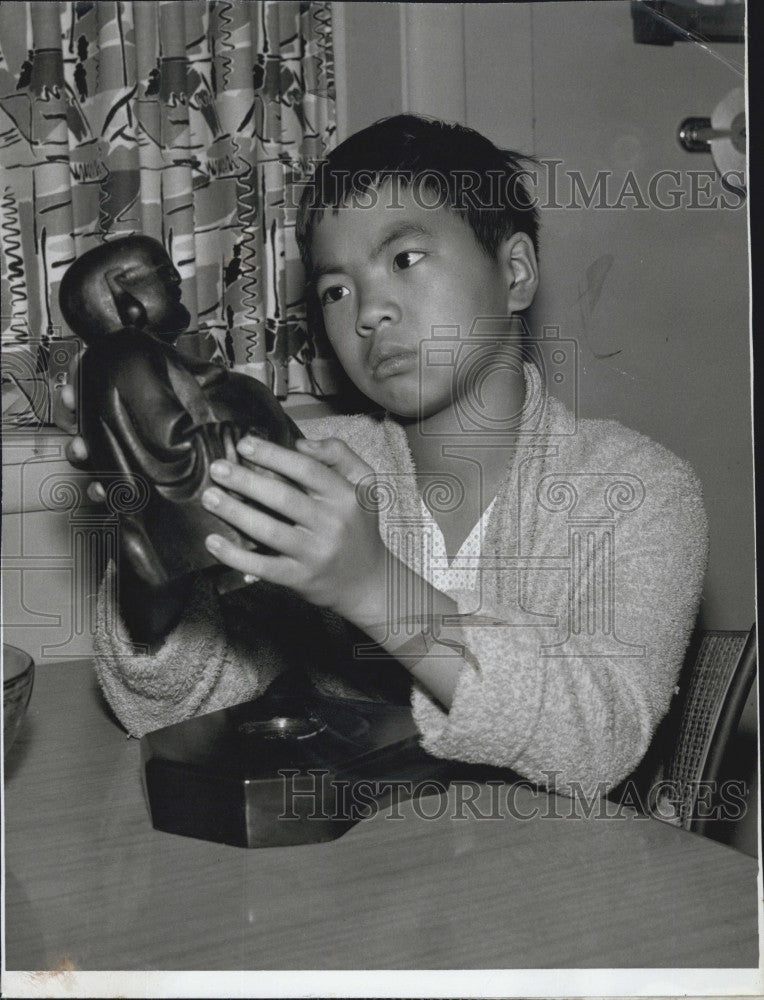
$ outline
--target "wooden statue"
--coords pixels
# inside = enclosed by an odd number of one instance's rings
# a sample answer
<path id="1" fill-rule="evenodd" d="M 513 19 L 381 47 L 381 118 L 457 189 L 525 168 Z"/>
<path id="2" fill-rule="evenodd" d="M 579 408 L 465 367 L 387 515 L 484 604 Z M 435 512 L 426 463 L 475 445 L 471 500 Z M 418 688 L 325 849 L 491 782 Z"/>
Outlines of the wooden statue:
<path id="1" fill-rule="evenodd" d="M 128 476 L 136 494 L 120 514 L 120 545 L 136 576 L 150 587 L 161 587 L 196 570 L 219 565 L 203 544 L 206 535 L 215 532 L 250 547 L 254 544 L 201 506 L 200 495 L 210 484 L 209 465 L 218 458 L 239 461 L 234 445 L 248 433 L 291 447 L 302 434 L 263 383 L 211 363 L 188 358 L 172 347 L 175 340 L 187 327 L 190 317 L 180 298 L 180 276 L 160 242 L 138 234 L 110 241 L 83 254 L 68 268 L 60 287 L 60 305 L 68 326 L 86 343 L 79 374 L 82 432 L 87 443 L 95 476 Z"/>

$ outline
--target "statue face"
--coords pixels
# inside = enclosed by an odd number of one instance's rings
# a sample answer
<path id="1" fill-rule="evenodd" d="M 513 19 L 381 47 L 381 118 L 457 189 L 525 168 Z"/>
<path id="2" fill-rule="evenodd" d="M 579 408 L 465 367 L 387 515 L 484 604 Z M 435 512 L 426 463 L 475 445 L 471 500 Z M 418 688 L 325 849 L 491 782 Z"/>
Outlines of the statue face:
<path id="1" fill-rule="evenodd" d="M 179 273 L 161 246 L 155 248 L 143 246 L 136 248 L 119 268 L 117 279 L 119 286 L 142 305 L 146 317 L 143 329 L 163 339 L 173 339 L 189 325 L 191 315 L 181 301 L 181 281 Z"/>

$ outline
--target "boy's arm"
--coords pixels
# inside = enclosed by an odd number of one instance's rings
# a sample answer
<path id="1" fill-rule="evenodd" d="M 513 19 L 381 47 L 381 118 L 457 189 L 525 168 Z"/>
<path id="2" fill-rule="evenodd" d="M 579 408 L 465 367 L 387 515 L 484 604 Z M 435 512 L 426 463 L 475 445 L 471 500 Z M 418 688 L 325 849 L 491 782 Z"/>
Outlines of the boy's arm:
<path id="1" fill-rule="evenodd" d="M 517 607 L 504 609 L 477 591 L 451 594 L 466 617 L 479 605 L 479 614 L 494 617 L 499 627 L 469 627 L 470 617 L 464 618 L 463 634 L 480 666 L 479 673 L 462 671 L 448 716 L 420 690 L 413 693 L 413 709 L 426 749 L 437 756 L 511 767 L 520 774 L 566 794 L 603 794 L 633 771 L 646 752 L 657 725 L 668 709 L 693 625 L 703 582 L 707 553 L 707 525 L 697 479 L 686 466 L 659 447 L 619 457 L 645 484 L 645 500 L 638 509 L 618 516 L 614 525 L 615 551 L 592 550 L 588 571 L 568 578 L 568 570 L 530 572 L 524 586 L 524 604 L 533 613 L 557 616 L 558 625 L 517 625 Z M 581 643 L 587 639 L 589 620 L 577 635 L 571 615 L 589 605 L 592 567 L 612 564 L 613 588 L 608 613 L 612 629 L 587 651 Z M 541 559 L 566 553 L 565 515 L 551 515 L 541 523 L 536 545 L 524 553 Z M 567 635 L 575 640 L 563 648 Z"/>
<path id="2" fill-rule="evenodd" d="M 450 709 L 459 676 L 464 669 L 475 670 L 476 662 L 465 645 L 458 622 L 459 609 L 455 600 L 431 585 L 400 560 L 389 554 L 385 573 L 375 591 L 370 592 L 368 605 L 355 611 L 353 622 L 404 666 L 420 684 L 436 698 L 444 708 Z"/>
<path id="3" fill-rule="evenodd" d="M 125 625 L 119 602 L 115 601 L 116 571 L 113 561 L 108 567 L 97 597 L 97 626 L 94 636 L 94 668 L 105 698 L 129 734 L 138 737 L 150 731 L 205 713 L 252 699 L 264 691 L 280 670 L 291 662 L 279 642 L 278 630 L 270 623 L 279 621 L 279 596 L 260 595 L 248 599 L 239 591 L 231 608 L 215 594 L 214 586 L 202 574 L 196 575 L 178 621 L 153 649 L 134 642 Z"/>

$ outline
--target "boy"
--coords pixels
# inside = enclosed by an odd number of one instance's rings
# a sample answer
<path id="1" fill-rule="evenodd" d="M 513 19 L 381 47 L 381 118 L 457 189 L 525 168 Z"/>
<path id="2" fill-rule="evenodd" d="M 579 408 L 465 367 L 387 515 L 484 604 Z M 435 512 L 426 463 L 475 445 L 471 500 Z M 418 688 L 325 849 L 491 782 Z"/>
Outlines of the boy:
<path id="1" fill-rule="evenodd" d="M 198 581 L 178 623 L 151 657 L 133 656 L 111 628 L 97 636 L 97 667 L 104 690 L 120 718 L 135 733 L 254 696 L 273 677 L 264 632 L 240 633 L 251 615 L 276 615 L 281 630 L 296 617 L 306 630 L 317 613 L 339 633 L 347 621 L 409 671 L 413 679 L 412 706 L 426 748 L 438 756 L 508 766 L 533 780 L 565 792 L 574 782 L 601 792 L 615 785 L 638 764 L 671 697 L 699 600 L 706 559 L 706 525 L 698 485 L 691 471 L 665 448 L 610 421 L 578 421 L 543 390 L 539 371 L 522 360 L 514 321 L 531 305 L 538 286 L 536 217 L 518 160 L 469 129 L 405 115 L 379 122 L 341 144 L 319 168 L 301 203 L 296 230 L 310 288 L 317 297 L 327 335 L 347 375 L 385 414 L 306 421 L 296 452 L 246 438 L 238 451 L 261 472 L 230 462 L 215 463 L 204 506 L 274 553 L 252 553 L 213 534 L 206 544 L 219 561 L 266 585 L 239 594 L 227 612 Z M 356 645 L 355 673 L 362 686 L 367 663 Z M 252 501 L 289 517 L 289 524 L 252 505 Z M 264 613 L 269 592 L 285 602 Z"/>

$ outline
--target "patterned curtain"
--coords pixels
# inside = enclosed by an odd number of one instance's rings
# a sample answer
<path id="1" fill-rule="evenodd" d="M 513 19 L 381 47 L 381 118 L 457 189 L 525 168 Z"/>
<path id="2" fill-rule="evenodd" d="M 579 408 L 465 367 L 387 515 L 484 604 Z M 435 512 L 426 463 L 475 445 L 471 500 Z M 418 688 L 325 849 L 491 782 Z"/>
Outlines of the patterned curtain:
<path id="1" fill-rule="evenodd" d="M 58 311 L 58 286 L 68 264 L 81 252 L 112 238 L 140 231 L 163 242 L 183 278 L 183 297 L 193 323 L 177 344 L 185 352 L 218 361 L 265 381 L 280 398 L 295 390 L 323 396 L 337 391 L 335 362 L 325 341 L 308 328 L 303 300 L 303 276 L 293 233 L 296 202 L 314 161 L 326 153 L 335 136 L 330 3 L 233 0 L 159 0 L 155 2 L 6 2 L 0 5 L 0 237 L 4 423 L 22 424 L 49 420 L 50 382 L 62 378 L 70 335 Z"/>

